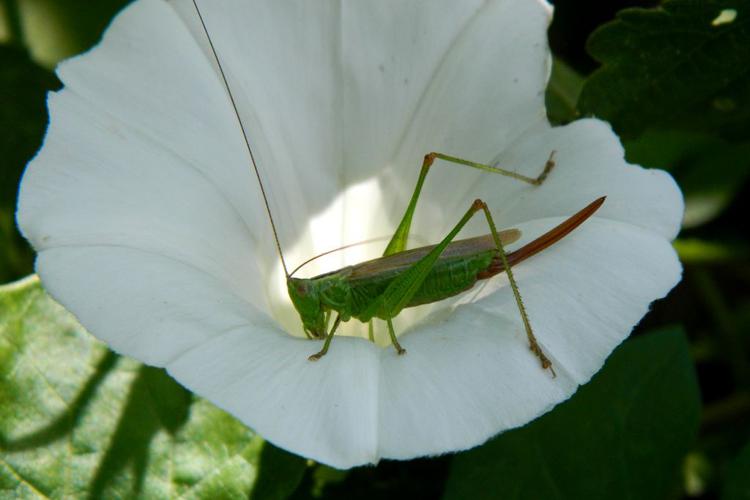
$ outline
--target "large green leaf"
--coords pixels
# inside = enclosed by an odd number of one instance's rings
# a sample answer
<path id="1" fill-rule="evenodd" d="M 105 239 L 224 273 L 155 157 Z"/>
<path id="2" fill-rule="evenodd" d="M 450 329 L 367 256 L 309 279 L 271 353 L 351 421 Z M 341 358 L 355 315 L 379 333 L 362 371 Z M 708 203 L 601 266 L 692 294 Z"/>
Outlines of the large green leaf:
<path id="1" fill-rule="evenodd" d="M 268 445 L 237 420 L 205 401 L 194 397 L 162 371 L 116 355 L 84 331 L 74 318 L 45 294 L 34 277 L 0 288 L 0 463 L 0 494 L 23 498 L 133 498 L 239 498 L 254 493 L 253 498 L 284 498 L 296 488 L 305 470 L 305 461 Z"/>
<path id="2" fill-rule="evenodd" d="M 720 130 L 726 138 L 747 138 L 750 118 L 750 0 L 668 0 L 658 9 L 626 9 L 617 14 L 617 20 L 601 27 L 590 37 L 587 48 L 592 56 L 604 65 L 585 82 L 579 101 L 579 108 L 582 113 L 595 115 L 610 121 L 622 136 L 635 137 L 648 127 L 663 126 L 699 130 Z"/>
<path id="3" fill-rule="evenodd" d="M 680 330 L 672 330 L 633 339 L 617 349 L 601 372 L 572 398 L 550 413 L 522 428 L 508 432 L 480 447 L 455 456 L 446 491 L 446 499 L 520 498 L 562 498 L 661 499 L 677 484 L 681 461 L 694 440 L 699 425 L 700 399 L 686 340 Z"/>

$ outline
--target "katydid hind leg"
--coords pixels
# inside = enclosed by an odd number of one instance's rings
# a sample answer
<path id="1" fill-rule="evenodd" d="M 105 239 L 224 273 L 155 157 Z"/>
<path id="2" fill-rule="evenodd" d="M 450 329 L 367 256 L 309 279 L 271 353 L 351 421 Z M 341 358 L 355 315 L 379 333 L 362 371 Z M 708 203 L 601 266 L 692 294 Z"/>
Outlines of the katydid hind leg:
<path id="1" fill-rule="evenodd" d="M 516 281 L 505 251 L 488 207 L 484 204 L 482 208 L 505 270 L 522 320 L 529 344 L 530 349 L 539 359 L 544 369 L 549 369 L 554 378 L 557 376 L 549 359 L 542 350 L 534 334 Z"/>

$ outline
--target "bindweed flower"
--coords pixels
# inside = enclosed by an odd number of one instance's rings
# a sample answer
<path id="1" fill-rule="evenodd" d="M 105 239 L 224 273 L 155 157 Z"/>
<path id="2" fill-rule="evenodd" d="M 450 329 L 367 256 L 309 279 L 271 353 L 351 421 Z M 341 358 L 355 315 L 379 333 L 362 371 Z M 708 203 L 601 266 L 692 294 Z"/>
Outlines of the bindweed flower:
<path id="1" fill-rule="evenodd" d="M 113 350 L 166 369 L 179 382 L 230 412 L 276 445 L 336 467 L 349 467 L 388 458 L 404 459 L 469 448 L 547 412 L 590 378 L 658 298 L 663 297 L 678 281 L 682 270 L 669 242 L 678 232 L 684 202 L 670 175 L 626 164 L 619 141 L 606 123 L 588 118 L 557 129 L 547 124 L 543 95 L 551 64 L 545 36 L 552 9 L 540 0 L 285 2 L 201 0 L 200 5 L 253 148 L 288 262 L 293 266 L 316 254 L 347 244 L 391 235 L 408 203 L 425 152 L 436 151 L 536 176 L 553 150 L 557 165 L 541 187 L 439 161 L 432 169 L 414 218 L 412 246 L 439 242 L 477 197 L 486 201 L 501 228 L 519 228 L 523 236 L 510 250 L 530 241 L 602 195 L 608 199 L 596 215 L 556 245 L 513 268 L 535 333 L 557 372 L 553 379 L 529 350 L 520 316 L 504 274 L 450 300 L 407 310 L 395 322 L 406 356 L 397 356 L 377 322 L 375 343 L 368 340 L 367 326 L 350 320 L 335 338 L 327 355 L 315 363 L 307 360 L 322 344 L 306 338 L 290 301 L 260 191 L 226 90 L 190 1 L 138 0 L 122 11 L 94 50 L 61 64 L 57 72 L 66 87 L 48 98 L 51 120 L 44 146 L 29 166 L 22 183 L 17 221 L 38 252 L 37 270 L 47 290 Z M 337 252 L 302 269 L 307 276 L 380 255 L 387 239 Z M 460 235 L 488 233 L 485 221 L 478 215 Z"/>

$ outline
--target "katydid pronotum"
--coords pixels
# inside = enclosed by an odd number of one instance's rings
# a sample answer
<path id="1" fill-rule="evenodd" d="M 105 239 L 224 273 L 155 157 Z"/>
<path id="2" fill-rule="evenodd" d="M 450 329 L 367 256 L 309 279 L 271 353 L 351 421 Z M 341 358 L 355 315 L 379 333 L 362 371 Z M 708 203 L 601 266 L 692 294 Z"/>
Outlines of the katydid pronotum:
<path id="1" fill-rule="evenodd" d="M 414 192 L 403 216 L 382 257 L 310 278 L 294 278 L 288 271 L 269 203 L 247 134 L 225 73 L 197 3 L 192 0 L 214 58 L 240 128 L 255 173 L 286 279 L 288 294 L 301 319 L 307 338 L 324 339 L 322 350 L 308 357 L 313 362 L 326 354 L 339 325 L 353 318 L 368 324 L 372 341 L 372 320 L 377 318 L 385 320 L 390 341 L 399 355 L 407 352 L 398 341 L 392 321 L 404 308 L 440 301 L 471 289 L 478 282 L 505 271 L 524 327 L 530 349 L 539 360 L 543 369 L 549 369 L 555 377 L 551 361 L 543 351 L 535 337 L 511 267 L 551 246 L 579 226 L 601 206 L 606 197 L 600 197 L 557 226 L 516 251 L 507 253 L 503 247 L 520 238 L 520 231 L 514 229 L 498 231 L 487 205 L 480 199 L 475 200 L 459 221 L 439 244 L 408 250 L 406 246 L 413 216 L 426 176 L 436 159 L 505 176 L 536 186 L 541 185 L 555 166 L 553 150 L 538 177 L 529 177 L 504 169 L 434 152 L 425 156 Z M 461 240 L 454 239 L 471 218 L 480 210 L 484 215 L 490 231 L 487 235 Z M 333 323 L 329 328 L 331 312 L 337 313 Z"/>

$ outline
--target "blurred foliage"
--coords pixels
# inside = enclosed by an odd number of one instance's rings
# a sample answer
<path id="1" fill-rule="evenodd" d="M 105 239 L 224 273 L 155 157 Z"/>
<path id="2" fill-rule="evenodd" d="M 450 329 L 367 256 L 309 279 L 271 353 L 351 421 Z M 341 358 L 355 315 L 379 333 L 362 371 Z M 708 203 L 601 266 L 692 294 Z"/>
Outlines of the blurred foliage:
<path id="1" fill-rule="evenodd" d="M 546 100 L 550 122 L 560 125 L 589 114 L 607 119 L 622 136 L 628 161 L 671 171 L 686 195 L 685 229 L 674 245 L 685 267 L 685 279 L 665 300 L 660 301 L 594 380 L 551 414 L 462 454 L 339 471 L 307 462 L 267 444 L 224 412 L 186 392 L 162 371 L 116 356 L 84 333 L 79 325 L 30 280 L 1 288 L 0 306 L 0 497 L 158 497 L 179 496 L 209 498 L 424 498 L 480 496 L 528 498 L 542 496 L 587 498 L 629 493 L 631 498 L 750 498 L 750 246 L 745 219 L 748 210 L 750 154 L 750 0 L 669 0 L 657 9 L 658 0 L 557 0 L 550 36 L 555 56 Z M 32 254 L 13 224 L 18 181 L 24 166 L 41 144 L 46 126 L 45 92 L 60 86 L 48 67 L 91 46 L 125 0 L 0 0 L 0 284 L 32 272 Z M 664 331 L 665 325 L 683 324 L 689 348 L 677 330 Z M 693 372 L 697 377 L 703 402 L 699 410 Z"/>
<path id="2" fill-rule="evenodd" d="M 457 456 L 453 463 L 446 490 L 445 500 L 505 498 L 560 498 L 659 499 L 678 489 L 681 463 L 697 434 L 700 417 L 700 397 L 687 342 L 680 329 L 649 334 L 622 345 L 611 356 L 604 367 L 593 380 L 555 410 L 520 429 L 507 432 L 483 446 Z"/>
<path id="3" fill-rule="evenodd" d="M 25 164 L 35 153 L 40 146 L 47 120 L 45 96 L 48 91 L 59 87 L 59 82 L 53 74 L 32 61 L 24 49 L 16 46 L 0 46 L 0 138 L 0 157 L 2 161 L 0 171 L 0 283 L 19 278 L 32 271 L 32 254 L 29 247 L 17 231 L 14 223 L 17 187 Z"/>
<path id="4" fill-rule="evenodd" d="M 556 125 L 562 125 L 574 120 L 578 117 L 577 104 L 584 80 L 582 76 L 560 59 L 554 58 L 553 65 L 548 86 L 546 90 L 545 103 L 547 110 L 547 114 L 550 122 Z"/>
<path id="5" fill-rule="evenodd" d="M 669 170 L 678 181 L 686 197 L 686 210 L 683 223 L 683 228 L 692 228 L 708 222 L 723 212 L 740 192 L 743 186 L 750 176 L 750 142 L 730 143 L 712 134 L 659 129 L 651 129 L 635 139 L 626 143 L 627 160 L 650 168 L 663 168 Z"/>
<path id="6" fill-rule="evenodd" d="M 747 242 L 739 242 L 732 244 L 700 240 L 701 239 L 679 239 L 674 242 L 673 246 L 677 251 L 681 261 L 686 265 L 701 264 L 732 263 L 745 260 L 750 253 L 750 247 Z"/>
<path id="7" fill-rule="evenodd" d="M 295 489 L 306 467 L 305 461 L 265 443 L 244 425 L 204 400 L 195 398 L 161 370 L 117 356 L 83 330 L 71 315 L 46 295 L 35 277 L 0 287 L 0 414 L 0 491 L 18 498 L 134 498 L 226 498 L 251 497 L 258 499 L 284 498 Z"/>
<path id="8" fill-rule="evenodd" d="M 727 479 L 722 492 L 722 500 L 750 500 L 750 442 L 731 465 L 727 475 Z"/>
<path id="9" fill-rule="evenodd" d="M 52 67 L 61 60 L 84 51 L 96 43 L 113 16 L 132 0 L 1 0 L 7 5 L 5 12 L 13 12 L 18 19 L 17 27 L 13 29 L 15 38 L 27 48 L 37 62 L 48 67 Z"/>

